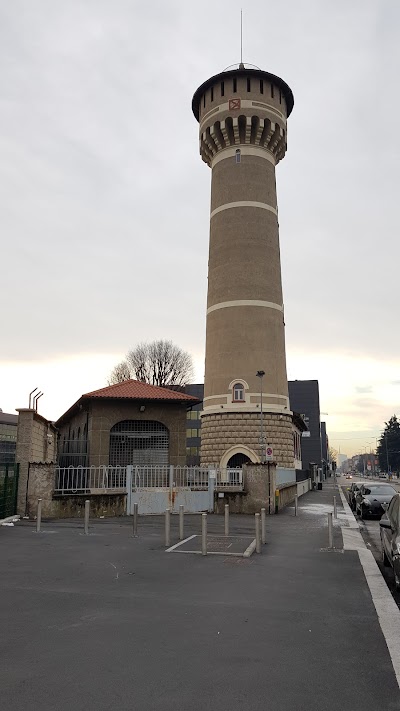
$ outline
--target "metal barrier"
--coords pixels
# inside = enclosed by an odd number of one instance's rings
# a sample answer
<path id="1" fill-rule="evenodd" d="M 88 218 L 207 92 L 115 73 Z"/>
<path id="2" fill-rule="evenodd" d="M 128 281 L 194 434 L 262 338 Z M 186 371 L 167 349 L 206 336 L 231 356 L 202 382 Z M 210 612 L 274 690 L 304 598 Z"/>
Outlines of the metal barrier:
<path id="1" fill-rule="evenodd" d="M 125 490 L 126 486 L 126 468 L 117 466 L 104 466 L 97 467 L 55 467 L 55 487 L 54 492 L 56 495 L 71 494 L 85 494 L 94 491 Z"/>
<path id="2" fill-rule="evenodd" d="M 19 470 L 19 464 L 6 464 L 4 465 L 0 465 L 0 519 L 6 518 L 15 514 L 17 509 L 18 478 Z"/>
<path id="3" fill-rule="evenodd" d="M 226 489 L 243 490 L 243 475 L 241 469 L 216 469 L 194 466 L 145 465 L 143 466 L 130 466 L 132 490 L 143 489 L 188 489 L 194 491 L 207 491 L 209 487 L 209 478 L 215 473 L 215 488 Z M 126 490 L 128 481 L 127 476 L 127 466 L 108 466 L 104 465 L 97 467 L 72 466 L 66 467 L 55 467 L 55 495 L 82 494 L 93 492 Z"/>

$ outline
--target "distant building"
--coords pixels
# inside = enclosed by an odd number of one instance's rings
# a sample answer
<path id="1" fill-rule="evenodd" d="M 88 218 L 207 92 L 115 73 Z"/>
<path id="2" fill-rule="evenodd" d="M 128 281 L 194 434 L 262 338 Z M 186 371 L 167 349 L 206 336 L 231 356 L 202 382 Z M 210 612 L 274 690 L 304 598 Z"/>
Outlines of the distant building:
<path id="1" fill-rule="evenodd" d="M 296 380 L 288 382 L 290 406 L 291 410 L 300 413 L 304 418 L 309 430 L 308 436 L 302 436 L 302 467 L 308 470 L 310 463 L 314 463 L 320 468 L 322 463 L 322 449 L 320 419 L 319 385 L 317 380 Z"/>
<path id="2" fill-rule="evenodd" d="M 204 392 L 204 384 L 187 384 L 184 389 L 185 393 L 198 399 L 200 402 L 187 411 L 186 436 L 186 462 L 188 466 L 200 465 L 201 430 L 201 413 L 203 405 L 202 403 Z"/>
<path id="3" fill-rule="evenodd" d="M 14 464 L 15 460 L 15 456 L 17 436 L 18 415 L 5 413 L 0 410 L 0 466 L 10 464 Z"/>

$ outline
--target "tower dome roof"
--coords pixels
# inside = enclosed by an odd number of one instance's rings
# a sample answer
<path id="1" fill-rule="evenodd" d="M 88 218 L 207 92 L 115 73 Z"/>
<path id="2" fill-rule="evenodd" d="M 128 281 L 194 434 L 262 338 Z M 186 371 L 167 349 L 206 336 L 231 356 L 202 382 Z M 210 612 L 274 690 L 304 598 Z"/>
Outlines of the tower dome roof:
<path id="1" fill-rule="evenodd" d="M 240 63 L 228 67 L 222 72 L 211 77 L 198 87 L 193 96 L 192 103 L 192 110 L 196 119 L 199 120 L 199 110 L 200 100 L 204 92 L 211 86 L 220 81 L 225 81 L 227 77 L 234 76 L 257 77 L 273 83 L 280 88 L 285 98 L 287 107 L 287 116 L 291 114 L 294 104 L 294 96 L 289 86 L 280 77 L 264 71 L 252 65 Z"/>

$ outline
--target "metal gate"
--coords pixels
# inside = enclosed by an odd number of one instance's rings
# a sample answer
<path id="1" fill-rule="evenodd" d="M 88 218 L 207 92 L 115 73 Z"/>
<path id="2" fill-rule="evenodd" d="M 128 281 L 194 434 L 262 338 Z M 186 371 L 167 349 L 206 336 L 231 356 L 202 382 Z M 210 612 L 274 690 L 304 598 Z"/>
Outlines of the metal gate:
<path id="1" fill-rule="evenodd" d="M 18 480 L 19 470 L 19 464 L 6 464 L 4 465 L 0 465 L 0 520 L 6 518 L 15 514 L 17 509 Z"/>
<path id="2" fill-rule="evenodd" d="M 213 511 L 215 473 L 200 467 L 182 467 L 149 465 L 140 467 L 128 466 L 126 470 L 126 485 L 128 496 L 127 511 L 132 514 L 134 503 L 138 503 L 139 514 L 161 514 L 168 508 L 173 512 L 178 512 L 180 504 L 184 506 L 186 512 Z"/>

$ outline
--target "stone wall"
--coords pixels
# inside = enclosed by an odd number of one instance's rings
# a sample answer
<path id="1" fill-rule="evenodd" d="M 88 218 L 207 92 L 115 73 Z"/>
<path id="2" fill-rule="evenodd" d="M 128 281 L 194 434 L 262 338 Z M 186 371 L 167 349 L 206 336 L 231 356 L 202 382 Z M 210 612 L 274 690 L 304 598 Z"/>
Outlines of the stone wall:
<path id="1" fill-rule="evenodd" d="M 126 493 L 110 494 L 104 493 L 100 494 L 64 495 L 54 495 L 55 468 L 54 464 L 30 464 L 26 502 L 26 514 L 32 519 L 36 517 L 38 499 L 42 498 L 42 519 L 63 518 L 84 518 L 85 501 L 90 499 L 90 514 L 91 518 L 123 516 L 126 512 Z"/>
<path id="2" fill-rule="evenodd" d="M 220 465 L 224 456 L 229 450 L 242 445 L 247 449 L 254 453 L 254 462 L 260 461 L 260 415 L 256 413 L 222 413 L 221 414 L 203 415 L 201 430 L 201 462 L 202 466 L 213 465 Z M 294 453 L 292 419 L 291 415 L 265 413 L 264 418 L 264 431 L 267 443 L 273 447 L 274 459 L 278 466 L 288 468 L 294 468 Z M 222 462 L 222 466 L 226 466 L 226 462 Z"/>
<path id="3" fill-rule="evenodd" d="M 224 498 L 217 495 L 215 509 L 217 513 L 223 513 L 225 504 L 229 504 L 229 509 L 231 513 L 238 513 L 249 514 L 260 512 L 260 508 L 265 508 L 267 513 L 274 514 L 275 510 L 276 470 L 275 463 L 269 464 L 243 465 L 243 492 L 224 492 Z"/>
<path id="4" fill-rule="evenodd" d="M 31 462 L 52 462 L 56 460 L 57 456 L 57 430 L 51 423 L 32 409 L 27 409 L 23 408 L 18 410 L 19 416 L 18 421 L 16 451 L 16 461 L 19 465 L 19 477 L 17 507 L 17 512 L 24 516 L 26 507 L 28 475 Z"/>

